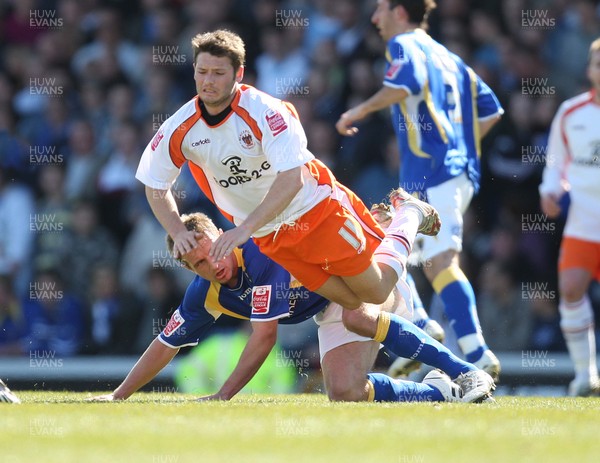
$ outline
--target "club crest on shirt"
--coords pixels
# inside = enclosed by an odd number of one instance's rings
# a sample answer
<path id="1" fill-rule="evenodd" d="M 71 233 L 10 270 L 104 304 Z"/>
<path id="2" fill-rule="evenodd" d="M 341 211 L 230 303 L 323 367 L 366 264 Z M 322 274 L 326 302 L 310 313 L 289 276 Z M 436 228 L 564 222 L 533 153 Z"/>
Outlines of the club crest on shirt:
<path id="1" fill-rule="evenodd" d="M 265 114 L 265 118 L 270 129 L 274 137 L 287 129 L 287 125 L 282 115 L 277 111 L 273 109 L 268 109 Z"/>
<path id="2" fill-rule="evenodd" d="M 171 336 L 186 320 L 180 315 L 179 310 L 176 310 L 173 314 L 166 327 L 164 328 L 163 333 L 164 336 L 167 337 Z"/>
<path id="3" fill-rule="evenodd" d="M 155 150 L 164 136 L 163 130 L 161 129 L 159 129 L 159 130 L 152 139 L 151 146 L 152 151 L 156 151 Z"/>
<path id="4" fill-rule="evenodd" d="M 254 139 L 250 131 L 248 130 L 243 130 L 240 134 L 238 139 L 242 147 L 246 149 L 252 149 L 254 146 Z"/>
<path id="5" fill-rule="evenodd" d="M 252 297 L 252 314 L 266 314 L 269 312 L 272 287 L 271 285 L 253 286 Z"/>
<path id="6" fill-rule="evenodd" d="M 401 59 L 393 59 L 395 60 L 391 61 L 387 70 L 385 76 L 386 79 L 391 80 L 395 79 L 401 69 L 403 64 L 403 60 Z"/>

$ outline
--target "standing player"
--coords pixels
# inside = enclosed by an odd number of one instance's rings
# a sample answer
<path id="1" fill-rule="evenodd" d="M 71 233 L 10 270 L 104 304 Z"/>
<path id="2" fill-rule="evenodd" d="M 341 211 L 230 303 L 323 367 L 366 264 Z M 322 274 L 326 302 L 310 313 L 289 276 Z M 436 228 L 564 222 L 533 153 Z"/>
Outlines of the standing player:
<path id="1" fill-rule="evenodd" d="M 476 309 L 475 295 L 471 285 L 459 266 L 459 254 L 462 249 L 462 235 L 463 215 L 479 185 L 480 157 L 480 140 L 499 119 L 503 111 L 492 91 L 462 60 L 426 34 L 428 14 L 436 7 L 434 0 L 378 0 L 372 20 L 387 43 L 386 53 L 387 67 L 382 88 L 370 98 L 342 115 L 335 126 L 342 135 L 353 135 L 359 130 L 351 125 L 373 112 L 391 106 L 392 116 L 401 154 L 400 182 L 402 187 L 412 194 L 424 196 L 438 211 L 444 226 L 438 236 L 424 238 L 420 257 L 432 264 L 424 268 L 425 274 L 444 303 L 446 314 L 456 334 L 459 346 L 468 361 L 475 364 L 497 378 L 500 371 L 499 361 L 487 346 L 482 335 Z"/>
<path id="2" fill-rule="evenodd" d="M 458 401 L 464 392 L 463 401 L 470 402 L 488 398 L 493 383 L 484 381 L 487 374 L 458 358 L 411 323 L 402 319 L 400 342 L 391 345 L 398 355 L 414 358 L 446 371 L 456 379 L 457 384 L 451 382 L 449 376 L 437 371 L 430 372 L 423 384 L 396 380 L 382 374 L 369 374 L 380 345 L 370 339 L 375 335 L 379 309 L 368 305 L 364 308 L 353 311 L 355 328 L 368 338 L 345 330 L 342 321 L 342 308 L 307 290 L 296 282 L 286 270 L 259 252 L 257 246 L 250 240 L 224 259 L 217 261 L 209 256 L 211 245 L 221 233 L 205 214 L 195 213 L 181 218 L 184 224 L 197 237 L 198 245 L 182 257 L 183 264 L 197 275 L 188 288 L 182 302 L 163 331 L 151 344 L 124 381 L 112 394 L 96 398 L 100 400 L 124 400 L 150 380 L 171 361 L 181 347 L 196 345 L 221 314 L 250 319 L 253 331 L 234 370 L 217 393 L 204 399 L 229 400 L 246 385 L 264 362 L 276 341 L 278 323 L 295 324 L 316 314 L 322 368 L 327 391 L 331 400 L 360 401 Z M 170 235 L 167 239 L 169 250 L 173 250 L 173 241 Z"/>
<path id="3" fill-rule="evenodd" d="M 596 39 L 590 46 L 587 73 L 592 86 L 591 90 L 566 101 L 560 107 L 552 123 L 548 145 L 546 165 L 540 187 L 541 209 L 550 218 L 556 218 L 562 211 L 558 201 L 566 191 L 570 191 L 570 204 L 558 261 L 561 327 L 570 355 L 575 367 L 575 377 L 569 386 L 569 396 L 585 396 L 600 392 L 596 354 L 596 346 L 594 330 L 594 316 L 587 292 L 592 279 L 600 280 L 600 212 L 597 205 L 600 200 L 600 39 Z"/>

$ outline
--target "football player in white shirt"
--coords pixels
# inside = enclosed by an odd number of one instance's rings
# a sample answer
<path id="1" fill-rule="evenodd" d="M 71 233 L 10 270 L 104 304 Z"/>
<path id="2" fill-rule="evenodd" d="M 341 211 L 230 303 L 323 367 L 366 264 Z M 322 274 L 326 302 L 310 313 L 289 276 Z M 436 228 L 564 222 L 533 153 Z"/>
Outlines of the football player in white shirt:
<path id="1" fill-rule="evenodd" d="M 591 90 L 565 101 L 559 109 L 552 123 L 548 145 L 546 165 L 540 187 L 541 209 L 551 219 L 561 214 L 560 197 L 568 191 L 570 195 L 570 204 L 558 261 L 561 327 L 571 358 L 574 363 L 576 376 L 569 386 L 569 396 L 585 396 L 600 392 L 596 354 L 596 345 L 594 331 L 594 314 L 587 293 L 592 279 L 600 280 L 600 210 L 598 206 L 600 199 L 600 37 L 590 45 L 587 74 L 592 86 Z"/>

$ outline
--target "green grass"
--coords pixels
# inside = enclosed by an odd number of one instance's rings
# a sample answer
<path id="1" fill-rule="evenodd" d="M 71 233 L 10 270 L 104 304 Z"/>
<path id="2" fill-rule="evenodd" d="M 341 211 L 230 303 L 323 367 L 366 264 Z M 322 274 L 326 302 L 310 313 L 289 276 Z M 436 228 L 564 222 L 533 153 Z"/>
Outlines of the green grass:
<path id="1" fill-rule="evenodd" d="M 119 462 L 136 463 L 239 462 L 284 463 L 307 462 L 353 462 L 434 463 L 439 462 L 484 463 L 556 462 L 567 463 L 600 462 L 600 399 L 498 397 L 494 405 L 410 403 L 404 404 L 330 403 L 323 395 L 241 396 L 229 402 L 196 403 L 188 396 L 177 394 L 137 393 L 130 401 L 119 403 L 90 403 L 82 401 L 92 394 L 63 392 L 19 392 L 22 405 L 0 405 L 0 463 L 35 462 Z"/>

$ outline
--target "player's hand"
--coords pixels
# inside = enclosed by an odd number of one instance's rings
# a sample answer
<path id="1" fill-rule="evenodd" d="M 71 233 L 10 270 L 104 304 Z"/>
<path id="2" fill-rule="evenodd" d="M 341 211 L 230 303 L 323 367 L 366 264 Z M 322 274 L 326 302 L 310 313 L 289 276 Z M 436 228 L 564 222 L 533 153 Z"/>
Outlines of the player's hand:
<path id="1" fill-rule="evenodd" d="M 356 108 L 352 108 L 341 115 L 335 126 L 337 130 L 341 135 L 348 136 L 352 136 L 358 133 L 358 128 L 352 125 L 357 121 L 363 118 L 363 117 Z"/>
<path id="2" fill-rule="evenodd" d="M 173 249 L 173 256 L 177 259 L 181 258 L 186 254 L 194 249 L 197 245 L 197 240 L 203 235 L 195 231 L 187 230 L 179 233 L 174 236 L 172 236 L 174 244 Z"/>
<path id="3" fill-rule="evenodd" d="M 558 198 L 554 195 L 548 194 L 546 195 L 542 195 L 540 199 L 540 204 L 542 212 L 550 218 L 555 218 L 559 216 L 561 212 L 561 208 L 558 202 Z"/>
<path id="4" fill-rule="evenodd" d="M 210 256 L 217 262 L 231 254 L 235 248 L 245 243 L 249 239 L 251 235 L 249 231 L 242 227 L 237 227 L 221 234 L 212 244 L 210 251 Z"/>

